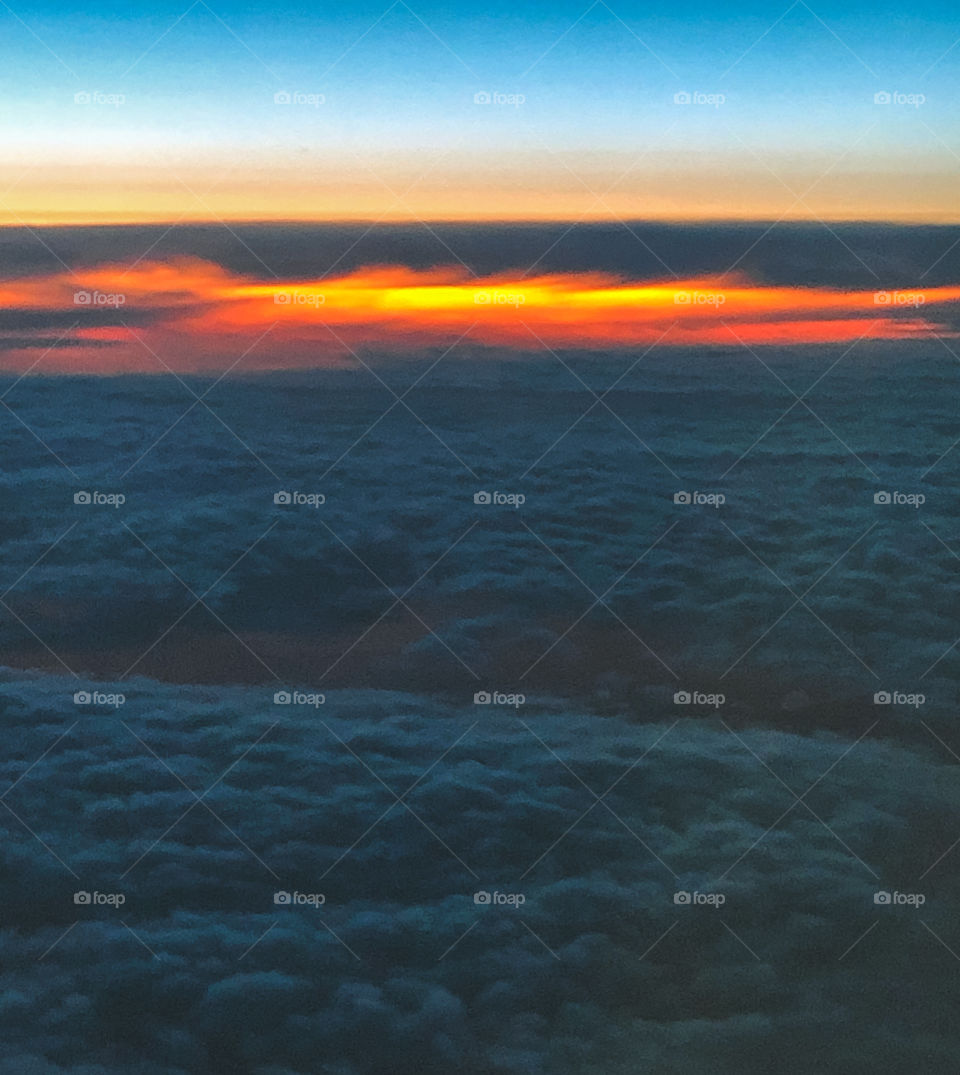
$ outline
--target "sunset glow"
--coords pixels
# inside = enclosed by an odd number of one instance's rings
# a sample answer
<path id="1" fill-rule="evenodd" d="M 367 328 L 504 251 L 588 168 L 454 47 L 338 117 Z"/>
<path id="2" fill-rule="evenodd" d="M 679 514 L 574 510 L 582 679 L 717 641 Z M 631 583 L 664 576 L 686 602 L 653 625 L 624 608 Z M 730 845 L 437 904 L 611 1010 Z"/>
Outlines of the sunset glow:
<path id="1" fill-rule="evenodd" d="M 843 342 L 861 337 L 887 339 L 954 333 L 942 317 L 946 304 L 960 302 L 960 286 L 894 291 L 864 291 L 755 285 L 742 275 L 639 283 L 598 272 L 534 275 L 506 273 L 476 278 L 461 266 L 419 271 L 402 266 L 373 266 L 328 278 L 272 281 L 241 276 L 196 257 L 167 262 L 142 262 L 132 268 L 102 266 L 85 271 L 6 281 L 0 287 L 2 309 L 71 322 L 57 348 L 43 357 L 44 370 L 116 371 L 169 368 L 181 370 L 222 368 L 249 351 L 248 368 L 283 368 L 341 361 L 354 350 L 372 347 L 392 351 L 448 346 L 465 337 L 474 345 L 531 351 L 570 347 L 591 349 L 664 345 L 710 345 Z M 37 362 L 39 345 L 8 344 L 5 366 L 15 369 Z M 270 342 L 258 347 L 256 341 L 268 334 Z"/>

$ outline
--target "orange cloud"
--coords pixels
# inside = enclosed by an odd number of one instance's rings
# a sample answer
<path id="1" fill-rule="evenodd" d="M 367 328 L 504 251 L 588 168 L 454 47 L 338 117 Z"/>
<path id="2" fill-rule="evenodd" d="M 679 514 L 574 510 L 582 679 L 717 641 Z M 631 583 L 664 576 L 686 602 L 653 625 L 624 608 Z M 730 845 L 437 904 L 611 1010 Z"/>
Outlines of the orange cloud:
<path id="1" fill-rule="evenodd" d="M 476 279 L 464 267 L 415 270 L 401 266 L 375 266 L 324 279 L 268 281 L 235 275 L 210 262 L 189 258 L 141 263 L 131 268 L 100 266 L 87 271 L 0 282 L 0 311 L 27 314 L 36 343 L 25 347 L 25 332 L 10 328 L 6 345 L 0 332 L 0 364 L 19 369 L 36 362 L 46 339 L 64 332 L 61 342 L 42 359 L 44 370 L 105 371 L 223 369 L 244 354 L 245 368 L 299 367 L 342 360 L 356 349 L 402 350 L 450 345 L 465 334 L 473 344 L 516 349 L 638 347 L 661 343 L 665 345 L 798 344 L 841 342 L 861 337 L 893 339 L 954 332 L 944 324 L 945 305 L 960 302 L 960 286 L 886 292 L 754 285 L 742 276 L 637 283 L 602 273 L 548 274 L 528 277 L 508 272 Z M 51 328 L 37 329 L 47 316 Z"/>

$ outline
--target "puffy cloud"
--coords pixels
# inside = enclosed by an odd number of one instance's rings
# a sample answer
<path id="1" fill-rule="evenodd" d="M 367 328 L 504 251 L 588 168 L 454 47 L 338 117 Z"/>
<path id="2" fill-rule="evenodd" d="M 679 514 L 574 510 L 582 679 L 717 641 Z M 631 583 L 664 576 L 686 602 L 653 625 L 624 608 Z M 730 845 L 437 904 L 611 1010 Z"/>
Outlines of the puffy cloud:
<path id="1" fill-rule="evenodd" d="M 584 695 L 607 709 L 644 711 L 650 688 L 715 687 L 722 674 L 729 703 L 769 723 L 863 728 L 877 688 L 913 690 L 926 669 L 929 698 L 952 699 L 953 565 L 947 492 L 955 457 L 948 453 L 925 481 L 925 511 L 872 502 L 877 489 L 918 491 L 918 478 L 953 442 L 950 402 L 934 377 L 919 380 L 874 345 L 864 356 L 880 381 L 874 410 L 865 418 L 859 396 L 862 367 L 850 356 L 831 371 L 831 396 L 809 400 L 846 447 L 799 406 L 755 443 L 795 400 L 747 354 L 648 358 L 607 399 L 617 418 L 592 404 L 595 399 L 550 356 L 530 365 L 463 363 L 454 372 L 440 364 L 408 399 L 429 430 L 397 404 L 364 369 L 288 378 L 224 380 L 200 404 L 175 378 L 25 379 L 5 399 L 15 412 L 3 427 L 5 516 L 0 522 L 11 611 L 0 610 L 0 638 L 9 665 L 64 670 L 38 638 L 83 676 L 115 678 L 127 672 L 180 681 L 287 681 L 316 687 L 377 685 L 465 695 L 480 687 Z M 571 366 L 599 393 L 630 369 L 630 355 L 579 356 Z M 825 357 L 783 352 L 775 360 L 786 383 L 807 385 L 823 372 Z M 428 367 L 379 362 L 378 372 L 399 393 Z M 894 403 L 909 381 L 924 427 L 905 432 Z M 682 489 L 724 494 L 723 509 L 673 503 Z M 323 507 L 274 505 L 278 490 L 325 495 Z M 523 508 L 473 504 L 479 490 L 524 495 Z M 121 507 L 73 504 L 77 490 L 124 495 Z M 942 358 L 918 350 L 916 362 L 948 376 L 953 358 L 938 346 Z M 816 702 L 804 712 L 784 702 L 799 690 Z"/>
<path id="2" fill-rule="evenodd" d="M 195 378 L 25 378 L 5 395 L 3 498 L 0 715 L 6 748 L 0 761 L 4 967 L 0 977 L 0 1068 L 53 1075 L 233 1071 L 375 1075 L 391 1070 L 560 1073 L 767 1071 L 773 1054 L 786 1072 L 948 1069 L 956 1048 L 952 853 L 960 826 L 955 790 L 955 560 L 952 555 L 954 452 L 924 480 L 925 508 L 873 504 L 876 489 L 910 491 L 955 438 L 947 352 L 871 348 L 841 361 L 807 400 L 846 444 L 798 406 L 757 442 L 794 399 L 742 349 L 651 354 L 605 398 L 636 436 L 603 408 L 557 360 L 440 364 L 406 398 L 437 438 L 400 405 L 378 422 L 395 398 L 365 370 L 223 380 L 196 406 L 209 381 Z M 637 355 L 572 353 L 564 361 L 599 394 L 630 369 Z M 803 392 L 840 354 L 779 351 L 769 357 L 783 381 Z M 407 363 L 369 359 L 398 394 L 429 368 L 434 354 Z M 724 507 L 673 503 L 679 489 L 725 492 Z M 878 689 L 925 692 L 925 705 L 873 704 Z M 273 504 L 277 490 L 326 494 L 323 507 Z M 473 503 L 479 489 L 526 495 L 523 508 Z M 323 704 L 274 704 L 278 688 L 326 693 Z M 124 494 L 121 506 L 73 504 L 77 490 Z M 525 703 L 472 705 L 476 690 L 526 694 Z M 724 705 L 673 703 L 674 691 L 725 693 Z M 75 690 L 125 695 L 124 703 L 73 704 Z M 875 891 L 924 895 L 926 904 L 874 904 Z"/>
<path id="3" fill-rule="evenodd" d="M 919 1054 L 933 1064 L 952 1048 L 953 958 L 937 939 L 954 948 L 955 874 L 945 865 L 918 879 L 955 839 L 960 823 L 948 758 L 932 738 L 921 748 L 869 736 L 853 748 L 843 736 L 726 728 L 715 718 L 649 724 L 552 705 L 507 709 L 450 705 L 421 696 L 375 691 L 331 691 L 321 711 L 273 707 L 269 690 L 177 688 L 139 680 L 121 712 L 75 715 L 68 678 L 18 676 L 0 685 L 7 753 L 8 814 L 3 863 L 5 972 L 0 980 L 5 1063 L 39 1071 L 213 1070 L 308 1071 L 321 1059 L 330 1071 L 371 1075 L 397 1063 L 421 1070 L 633 1071 L 639 1061 L 664 1070 L 737 1070 L 765 1071 L 767 1050 L 790 1040 L 796 1072 L 814 1056 L 844 1071 Z M 924 893 L 924 907 L 875 905 L 876 890 Z M 127 896 L 123 905 L 73 903 L 77 890 Z M 276 891 L 325 895 L 323 904 L 273 902 Z M 927 999 L 906 1012 L 901 1001 L 916 990 Z M 725 896 L 723 905 L 697 904 L 697 894 Z"/>

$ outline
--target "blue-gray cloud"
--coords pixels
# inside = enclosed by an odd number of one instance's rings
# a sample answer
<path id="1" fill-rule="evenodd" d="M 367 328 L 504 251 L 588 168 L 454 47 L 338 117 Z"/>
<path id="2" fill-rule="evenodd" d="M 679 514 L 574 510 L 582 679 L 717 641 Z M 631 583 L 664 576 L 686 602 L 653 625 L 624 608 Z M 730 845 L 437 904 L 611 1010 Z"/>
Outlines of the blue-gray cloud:
<path id="1" fill-rule="evenodd" d="M 68 677 L 16 678 L 0 684 L 7 757 L 2 769 L 11 809 L 3 851 L 5 964 L 0 1011 L 5 1065 L 40 1071 L 333 1071 L 368 1075 L 388 1069 L 555 1072 L 669 1070 L 682 1053 L 684 1070 L 768 1071 L 768 1051 L 790 1039 L 786 1071 L 806 1071 L 815 1055 L 828 1070 L 902 1069 L 910 1056 L 934 1067 L 955 1044 L 951 1026 L 956 881 L 947 860 L 919 880 L 960 831 L 949 757 L 933 738 L 913 749 L 869 737 L 852 750 L 845 737 L 728 730 L 716 718 L 669 725 L 597 717 L 547 701 L 515 711 L 380 692 L 332 692 L 316 712 L 273 705 L 270 691 L 182 688 L 138 680 L 118 711 L 75 709 Z M 126 895 L 124 906 L 77 906 L 76 890 Z M 274 904 L 276 890 L 325 895 L 323 907 Z M 877 905 L 875 891 L 924 894 L 925 905 Z M 476 891 L 525 896 L 521 905 L 475 903 Z M 725 896 L 723 905 L 675 903 L 676 892 Z M 200 806 L 178 777 L 198 795 L 219 780 Z M 903 997 L 926 998 L 905 1011 Z"/>

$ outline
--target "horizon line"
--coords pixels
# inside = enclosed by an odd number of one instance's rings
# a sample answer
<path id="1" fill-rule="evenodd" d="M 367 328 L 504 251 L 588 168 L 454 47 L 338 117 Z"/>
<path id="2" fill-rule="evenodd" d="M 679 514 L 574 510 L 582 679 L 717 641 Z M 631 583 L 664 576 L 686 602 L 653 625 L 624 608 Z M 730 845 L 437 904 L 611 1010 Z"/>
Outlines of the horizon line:
<path id="1" fill-rule="evenodd" d="M 647 225 L 683 228 L 752 226 L 761 227 L 823 227 L 960 228 L 960 214 L 954 219 L 926 219 L 906 217 L 789 217 L 775 218 L 753 217 L 604 217 L 582 218 L 554 217 L 489 217 L 392 218 L 346 217 L 246 217 L 149 218 L 137 217 L 113 219 L 69 219 L 29 218 L 0 223 L 0 231 L 79 228 L 186 227 L 364 227 L 373 228 L 466 226 L 475 227 L 581 227 Z"/>

